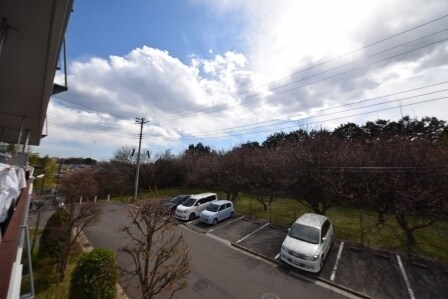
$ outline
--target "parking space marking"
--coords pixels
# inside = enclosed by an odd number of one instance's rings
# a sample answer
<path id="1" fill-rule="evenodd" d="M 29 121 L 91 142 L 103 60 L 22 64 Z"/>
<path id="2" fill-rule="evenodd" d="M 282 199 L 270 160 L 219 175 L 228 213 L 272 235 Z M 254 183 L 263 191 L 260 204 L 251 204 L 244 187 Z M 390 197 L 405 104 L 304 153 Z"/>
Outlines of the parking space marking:
<path id="1" fill-rule="evenodd" d="M 234 222 L 242 219 L 243 217 L 244 219 L 244 216 L 240 216 L 242 217 L 233 220 L 218 227 L 208 230 L 208 232 L 211 232 L 216 230 L 222 227 L 230 224 Z"/>
<path id="2" fill-rule="evenodd" d="M 330 279 L 332 281 L 334 281 L 335 275 L 338 268 L 338 266 L 340 259 L 344 244 L 344 242 L 341 242 L 338 253 L 336 261 L 334 266 L 333 269 Z"/>
<path id="3" fill-rule="evenodd" d="M 198 219 L 193 220 L 185 223 L 186 225 L 190 225 L 198 223 L 200 221 L 199 217 Z"/>
<path id="4" fill-rule="evenodd" d="M 339 294 L 340 294 L 348 298 L 354 299 L 361 298 L 361 297 L 355 295 L 344 290 L 331 285 L 326 283 L 307 276 L 291 270 L 291 271 L 288 272 L 290 275 L 300 279 L 327 289 Z"/>
<path id="5" fill-rule="evenodd" d="M 266 223 L 266 224 L 256 230 L 249 234 L 239 240 L 235 242 L 237 244 L 241 242 L 247 238 L 254 234 L 268 225 L 270 224 L 268 223 Z"/>
<path id="6" fill-rule="evenodd" d="M 412 289 L 406 273 L 402 263 L 401 259 L 399 255 L 397 255 L 397 258 L 399 266 L 406 284 L 409 294 L 411 299 L 415 299 L 414 293 Z"/>
<path id="7" fill-rule="evenodd" d="M 280 252 L 275 256 L 274 260 L 275 258 L 277 260 L 280 256 L 281 253 Z"/>

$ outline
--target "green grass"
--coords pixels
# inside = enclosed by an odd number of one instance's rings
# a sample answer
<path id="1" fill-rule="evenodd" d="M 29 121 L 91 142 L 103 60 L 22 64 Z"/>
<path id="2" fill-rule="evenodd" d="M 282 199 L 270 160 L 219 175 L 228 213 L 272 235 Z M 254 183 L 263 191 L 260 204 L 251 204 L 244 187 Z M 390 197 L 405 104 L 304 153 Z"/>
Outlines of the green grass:
<path id="1" fill-rule="evenodd" d="M 68 298 L 72 273 L 76 264 L 76 259 L 81 253 L 81 248 L 77 247 L 74 251 L 71 256 L 68 263 L 64 279 L 60 284 L 57 283 L 56 260 L 49 258 L 39 258 L 36 250 L 34 251 L 32 256 L 33 262 L 33 273 L 35 290 L 37 299 L 59 299 Z"/>
<path id="2" fill-rule="evenodd" d="M 431 226 L 415 231 L 416 244 L 411 247 L 407 246 L 406 236 L 396 222 L 394 215 L 385 214 L 385 224 L 379 225 L 376 211 L 367 207 L 360 209 L 345 205 L 335 205 L 328 210 L 326 215 L 333 222 L 335 236 L 339 239 L 352 241 L 376 248 L 404 252 L 408 252 L 440 261 L 448 262 L 448 252 L 446 248 L 446 232 L 448 228 L 448 221 L 437 221 Z M 297 200 L 275 198 L 271 206 L 264 210 L 263 205 L 252 196 L 248 194 L 240 193 L 235 203 L 236 212 L 253 219 L 265 220 L 285 226 L 289 226 L 301 215 L 311 211 Z M 181 188 L 159 189 L 155 192 L 142 194 L 142 198 L 151 198 L 169 197 L 181 194 L 192 194 L 204 192 L 206 190 Z M 226 198 L 224 192 L 217 192 L 219 198 Z M 363 225 L 361 230 L 361 218 Z"/>

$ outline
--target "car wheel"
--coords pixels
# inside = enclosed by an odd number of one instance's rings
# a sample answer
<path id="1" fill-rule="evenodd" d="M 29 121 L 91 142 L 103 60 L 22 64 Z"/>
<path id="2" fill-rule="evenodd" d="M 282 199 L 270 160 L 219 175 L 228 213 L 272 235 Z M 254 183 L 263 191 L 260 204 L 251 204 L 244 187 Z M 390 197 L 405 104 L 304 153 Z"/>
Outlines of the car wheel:
<path id="1" fill-rule="evenodd" d="M 215 218 L 213 221 L 213 225 L 216 225 L 218 222 L 219 221 Z"/>
<path id="2" fill-rule="evenodd" d="M 195 213 L 191 213 L 189 217 L 190 222 L 191 221 L 195 219 L 196 218 Z"/>
<path id="3" fill-rule="evenodd" d="M 232 213 L 231 211 L 230 218 L 233 218 L 235 216 L 233 211 Z"/>

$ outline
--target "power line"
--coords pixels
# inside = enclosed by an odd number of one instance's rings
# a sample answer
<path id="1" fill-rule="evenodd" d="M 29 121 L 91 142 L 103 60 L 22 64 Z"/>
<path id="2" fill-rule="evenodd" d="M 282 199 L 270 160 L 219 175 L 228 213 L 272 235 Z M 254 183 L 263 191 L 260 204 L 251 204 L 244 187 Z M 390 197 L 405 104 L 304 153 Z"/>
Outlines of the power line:
<path id="1" fill-rule="evenodd" d="M 233 104 L 221 104 L 206 108 L 197 110 L 193 112 L 185 112 L 177 114 L 179 117 L 163 118 L 159 118 L 159 120 L 174 120 L 182 118 L 191 117 L 196 113 L 209 111 L 207 114 L 216 112 L 228 109 L 228 108 L 246 105 L 252 103 L 257 102 L 261 100 L 282 94 L 317 83 L 356 71 L 358 71 L 366 67 L 381 63 L 404 55 L 413 52 L 432 46 L 439 43 L 446 42 L 448 39 L 448 37 L 437 41 L 397 54 L 373 62 L 367 63 L 355 68 L 351 69 L 338 73 L 307 83 L 284 90 L 278 91 L 274 94 L 270 94 L 265 96 L 261 99 L 256 99 L 249 101 L 245 101 L 241 103 Z M 299 82 L 304 81 L 335 70 L 353 64 L 354 60 L 352 62 L 337 66 L 328 70 L 302 78 L 274 88 L 268 91 L 277 90 L 281 88 L 295 84 Z M 264 94 L 256 94 L 245 97 L 239 100 L 245 100 L 256 97 L 262 96 Z"/>
<path id="2" fill-rule="evenodd" d="M 272 81 L 269 83 L 262 85 L 261 87 L 272 84 L 274 82 L 282 81 L 283 80 L 305 72 L 334 61 L 362 50 L 378 44 L 391 39 L 398 36 L 427 25 L 438 21 L 447 17 L 448 15 L 445 15 L 438 18 L 429 21 L 401 32 L 375 42 L 369 44 L 360 48 L 323 62 L 304 69 L 293 73 L 280 79 Z M 367 57 L 372 57 L 385 52 L 399 47 L 428 37 L 442 32 L 448 29 L 444 29 L 430 34 L 399 45 L 383 51 L 374 54 Z M 177 115 L 181 115 L 187 113 L 193 113 L 200 112 L 204 110 L 208 110 L 214 107 L 209 107 L 204 109 L 195 109 L 188 111 L 177 113 Z M 252 90 L 257 88 L 251 88 L 251 89 L 235 94 L 235 96 L 241 95 L 247 93 Z M 286 85 L 282 85 L 274 89 L 277 89 L 292 84 L 291 82 Z M 240 100 L 243 100 L 257 95 L 253 95 L 251 96 L 244 97 Z M 203 105 L 197 108 L 206 107 L 206 105 Z M 270 91 L 274 90 L 271 87 Z M 165 118 L 170 120 L 171 118 Z M 296 80 L 292 82 L 297 82 Z M 348 63 L 350 64 L 354 62 Z"/>
<path id="3" fill-rule="evenodd" d="M 425 26 L 438 21 L 447 17 L 448 17 L 448 14 L 447 14 L 419 25 L 410 28 L 406 30 L 390 36 L 374 42 L 347 53 L 341 55 L 312 66 L 290 74 L 286 76 L 276 80 L 266 83 L 259 87 L 263 87 L 271 84 L 275 82 L 290 78 L 295 75 L 308 71 L 317 67 L 334 61 L 339 59 L 350 55 L 365 49 L 396 37 Z M 252 90 L 258 88 L 256 87 L 252 88 L 237 94 L 238 95 L 246 93 Z M 445 31 L 445 29 L 441 31 Z"/>
<path id="4" fill-rule="evenodd" d="M 222 136 L 210 136 L 204 137 L 200 136 L 196 137 L 182 137 L 178 138 L 178 137 L 173 138 L 169 137 L 164 137 L 163 139 L 177 139 L 186 140 L 209 139 L 220 139 L 232 137 L 242 136 L 250 134 L 251 135 L 269 132 L 281 130 L 307 126 L 325 123 L 326 122 L 343 119 L 356 116 L 385 111 L 394 109 L 398 109 L 400 107 L 391 107 L 369 111 L 335 118 L 318 121 L 313 122 L 305 124 L 299 124 L 266 130 L 264 130 L 253 132 L 249 132 L 237 134 L 230 134 Z M 446 99 L 448 99 L 448 97 L 439 98 L 433 99 L 402 105 L 404 107 L 416 105 Z M 162 139 L 155 137 L 152 139 Z M 316 117 L 322 117 L 321 115 Z"/>
<path id="5" fill-rule="evenodd" d="M 448 83 L 448 81 L 444 81 L 439 83 L 428 85 L 421 87 L 388 94 L 366 99 L 349 103 L 331 107 L 326 108 L 316 111 L 316 113 L 335 109 L 344 107 L 377 100 L 383 98 L 419 90 L 444 84 Z M 201 132 L 204 133 L 215 132 L 240 128 L 252 126 L 257 126 L 254 128 L 260 128 L 256 125 L 262 124 L 271 123 L 277 122 L 277 124 L 291 122 L 291 120 L 284 120 L 274 119 L 272 120 L 252 123 L 244 125 L 235 126 L 217 130 L 213 130 L 203 131 Z M 422 94 L 418 96 L 432 94 L 448 90 L 444 88 L 444 90 Z M 290 118 L 295 117 L 301 115 L 291 115 L 287 117 Z M 407 99 L 412 97 L 404 98 L 394 100 L 397 101 Z M 355 108 L 352 110 L 360 109 L 369 106 L 365 106 L 360 108 Z M 305 120 L 313 117 L 308 117 L 307 118 L 303 118 L 300 120 Z M 418 97 L 417 95 L 413 97 Z M 275 123 L 271 125 L 276 125 Z"/>
<path id="6" fill-rule="evenodd" d="M 113 136 L 123 138 L 127 138 L 130 136 L 126 133 L 114 132 L 111 131 L 117 128 L 111 126 L 105 127 L 102 129 L 91 127 L 86 124 L 75 123 L 71 122 L 72 123 L 65 122 L 62 120 L 53 119 L 49 119 L 49 123 L 53 123 L 62 126 L 69 128 L 86 130 L 87 131 L 98 133 L 104 133 Z"/>
<path id="7" fill-rule="evenodd" d="M 354 53 L 361 50 L 380 43 L 397 36 L 437 21 L 447 17 L 448 15 L 443 16 L 438 18 L 417 26 L 404 31 L 393 35 L 386 38 L 370 44 L 351 52 L 332 59 L 330 60 L 292 74 L 287 77 L 291 77 L 294 75 L 298 74 L 316 67 L 330 62 L 340 58 Z M 358 69 L 354 69 L 325 78 L 308 84 L 292 88 L 282 92 L 272 95 L 266 97 L 276 96 L 282 93 L 290 91 L 299 88 L 325 80 L 350 72 L 357 70 Z M 437 32 L 431 34 L 400 45 L 380 52 L 379 52 L 367 57 L 372 57 L 379 54 L 404 45 L 420 40 L 429 36 L 434 35 L 446 30 L 448 29 L 444 29 Z M 414 49 L 385 59 L 386 60 L 418 50 L 428 46 L 430 46 L 447 40 L 448 39 L 443 39 L 425 46 Z M 111 134 L 110 130 L 106 127 L 102 129 L 98 129 L 90 128 L 84 126 L 85 130 L 96 131 L 102 133 L 106 133 L 109 135 Z M 284 86 L 276 87 L 277 88 L 284 88 L 284 87 L 301 81 L 310 78 L 302 78 L 301 80 L 291 83 L 291 82 Z M 363 113 L 362 114 L 372 113 L 385 110 L 394 109 L 396 108 L 389 108 Z M 384 60 L 380 60 L 363 66 L 367 66 L 384 61 Z M 324 72 L 319 73 L 313 76 L 324 74 L 323 73 L 334 70 L 335 69 L 331 69 Z M 414 105 L 426 102 L 427 101 L 422 101 L 424 102 L 419 102 L 411 104 L 404 106 Z M 338 108 L 338 106 L 334 107 L 323 109 L 321 111 Z M 241 127 L 252 126 L 253 124 L 245 125 L 234 127 L 235 128 Z M 366 108 L 365 106 L 360 108 L 352 109 L 344 111 L 343 112 L 349 111 L 353 110 Z M 115 135 L 121 137 L 125 135 L 120 133 Z M 213 109 L 220 106 L 216 106 L 206 109 Z M 339 107 L 347 105 L 353 105 L 351 104 L 340 105 Z M 69 125 L 65 124 L 60 125 L 70 127 Z M 439 100 L 441 98 L 437 99 L 429 100 L 432 101 Z M 321 117 L 329 114 L 317 116 L 315 117 Z M 271 82 L 275 82 L 283 79 L 284 78 L 277 80 Z M 307 119 L 315 118 L 314 116 L 309 118 L 304 118 Z M 179 138 L 177 137 L 167 137 L 170 138 Z M 239 93 L 243 94 L 249 91 Z M 254 132 L 252 134 L 256 134 L 259 132 Z M 222 129 L 223 130 L 227 130 L 230 128 Z M 79 123 L 76 127 L 80 127 Z M 245 102 L 240 105 L 246 104 Z M 249 97 L 241 99 L 243 100 Z M 252 103 L 253 101 L 246 103 Z M 277 119 L 272 121 L 278 121 Z M 260 123 L 266 123 L 265 121 Z M 377 105 L 382 105 L 380 104 L 374 104 Z M 214 137 L 217 138 L 222 138 L 220 137 Z M 372 100 L 371 98 L 367 100 Z M 270 120 L 266 122 L 271 122 Z M 258 126 L 254 128 L 259 128 Z M 254 129 L 253 127 L 249 129 Z M 277 128 L 273 130 L 278 130 Z M 358 102 L 353 104 L 360 103 Z M 218 110 L 213 112 L 220 111 Z M 280 123 L 275 125 L 282 124 Z M 337 67 L 340 68 L 341 66 Z M 238 106 L 234 105 L 232 106 Z M 108 127 L 113 128 L 114 127 Z"/>
<path id="8" fill-rule="evenodd" d="M 271 129 L 254 131 L 252 130 L 271 126 L 269 125 L 264 125 L 245 129 L 247 130 L 243 134 L 241 130 L 231 130 L 227 129 L 219 130 L 215 130 L 214 133 L 202 134 L 196 137 L 152 137 L 157 140 L 164 139 L 186 140 L 207 139 L 222 139 L 236 136 L 251 135 L 299 127 L 308 126 L 355 116 L 363 115 L 373 113 L 395 109 L 399 107 L 389 107 L 350 115 L 319 121 L 303 124 L 296 124 L 289 126 L 276 127 Z M 293 121 L 298 123 L 304 121 L 327 116 L 371 107 L 379 105 L 384 105 L 390 103 L 436 93 L 448 90 L 448 89 L 437 91 L 414 96 L 374 104 L 366 106 L 349 109 L 315 116 L 311 116 Z M 439 97 L 441 98 L 436 98 L 403 105 L 401 107 L 410 106 L 425 103 L 447 99 L 448 97 Z M 277 126 L 283 124 L 293 122 L 291 121 L 284 121 L 273 125 L 272 126 Z M 79 125 L 70 126 L 69 124 L 62 124 L 63 126 L 75 128 L 79 128 Z M 115 135 L 110 132 L 106 131 L 98 131 L 98 133 L 103 133 L 109 135 Z M 418 88 L 412 89 L 410 91 L 422 89 L 422 87 Z M 444 83 L 439 83 L 437 84 L 429 85 L 428 87 L 436 85 Z M 117 134 L 116 136 L 123 138 L 123 136 Z M 225 134 L 228 133 L 232 133 L 234 132 L 237 134 Z M 126 134 L 125 138 L 130 138 Z M 85 129 L 89 131 L 89 128 Z M 408 91 L 403 91 L 403 93 Z M 223 134 L 227 135 L 222 136 Z"/>

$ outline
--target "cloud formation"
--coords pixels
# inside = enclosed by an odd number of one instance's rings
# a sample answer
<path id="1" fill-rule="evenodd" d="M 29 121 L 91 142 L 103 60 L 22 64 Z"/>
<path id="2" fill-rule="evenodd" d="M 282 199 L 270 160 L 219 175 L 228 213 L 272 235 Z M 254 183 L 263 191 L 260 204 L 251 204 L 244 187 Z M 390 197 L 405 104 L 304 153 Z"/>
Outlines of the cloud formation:
<path id="1" fill-rule="evenodd" d="M 74 61 L 70 68 L 68 92 L 56 97 L 49 107 L 48 118 L 56 137 L 49 137 L 88 143 L 108 141 L 114 147 L 136 142 L 137 126 L 131 122 L 136 117 L 146 117 L 152 121 L 146 130 L 147 145 L 155 151 L 170 148 L 181 151 L 190 143 L 202 142 L 218 148 L 233 146 L 237 142 L 262 138 L 279 130 L 293 129 L 294 122 L 287 121 L 318 115 L 323 116 L 300 123 L 324 121 L 320 126 L 333 127 L 348 121 L 362 122 L 368 119 L 386 118 L 395 119 L 404 113 L 414 117 L 433 116 L 446 119 L 448 109 L 447 100 L 416 106 L 407 105 L 448 95 L 440 90 L 448 88 L 442 85 L 411 92 L 405 91 L 446 81 L 445 75 L 448 69 L 448 17 L 409 31 L 409 29 L 439 17 L 448 6 L 443 0 L 425 1 L 416 0 L 378 1 L 257 1 L 211 1 L 193 0 L 194 5 L 202 5 L 219 15 L 225 15 L 230 10 L 239 10 L 247 22 L 241 33 L 244 40 L 244 54 L 233 51 L 218 53 L 210 49 L 205 59 L 200 53 L 192 53 L 190 63 L 184 63 L 167 51 L 145 46 L 132 50 L 125 56 L 96 57 L 83 61 Z M 369 101 L 370 105 L 384 100 L 390 103 L 361 109 L 362 105 L 340 106 L 392 94 L 396 95 Z M 267 127 L 271 120 L 283 120 L 284 126 Z M 438 94 L 409 98 L 425 93 L 440 91 Z M 349 116 L 369 111 L 377 112 L 360 116 Z M 234 135 L 222 143 L 220 137 Z M 399 108 L 403 109 L 377 111 L 384 108 Z M 343 114 L 333 113 L 348 110 Z"/>

